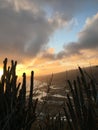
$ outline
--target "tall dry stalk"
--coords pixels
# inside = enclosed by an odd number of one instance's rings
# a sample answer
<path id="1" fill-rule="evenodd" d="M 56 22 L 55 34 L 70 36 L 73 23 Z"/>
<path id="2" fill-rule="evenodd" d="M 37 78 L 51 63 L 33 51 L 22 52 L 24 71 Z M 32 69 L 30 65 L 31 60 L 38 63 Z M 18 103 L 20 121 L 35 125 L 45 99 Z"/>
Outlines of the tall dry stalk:
<path id="1" fill-rule="evenodd" d="M 18 78 L 16 74 L 16 70 L 17 62 L 12 60 L 11 62 L 11 66 L 9 67 L 8 68 L 7 63 L 8 61 L 6 57 L 5 60 L 3 62 L 3 74 L 0 81 L 0 130 L 30 130 L 32 123 L 36 120 L 36 116 L 35 109 L 36 111 L 37 100 L 34 101 L 33 98 L 33 87 L 34 77 L 34 73 L 35 72 L 31 73 L 31 84 L 30 88 L 29 99 L 27 99 L 26 94 L 26 75 L 27 74 L 23 73 L 22 86 L 21 83 L 17 83 L 17 78 Z"/>

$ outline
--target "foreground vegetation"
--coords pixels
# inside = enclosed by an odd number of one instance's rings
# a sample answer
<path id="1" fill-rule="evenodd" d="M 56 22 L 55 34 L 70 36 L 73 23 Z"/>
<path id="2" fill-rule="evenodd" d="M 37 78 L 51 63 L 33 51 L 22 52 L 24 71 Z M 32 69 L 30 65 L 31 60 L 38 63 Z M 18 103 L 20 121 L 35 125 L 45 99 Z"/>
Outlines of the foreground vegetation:
<path id="1" fill-rule="evenodd" d="M 31 79 L 30 90 L 28 100 L 26 97 L 26 75 L 27 74 L 23 73 L 23 79 L 22 84 L 17 82 L 16 68 L 17 62 L 11 61 L 11 67 L 8 67 L 7 64 L 7 57 L 3 62 L 3 74 L 1 78 L 0 85 L 0 130 L 30 130 L 32 124 L 36 119 L 35 109 L 36 110 L 37 99 L 34 103 L 33 100 L 33 84 L 34 78 L 33 80 L 34 74 L 33 70 L 31 73 Z"/>
<path id="2" fill-rule="evenodd" d="M 16 70 L 17 62 L 11 61 L 11 65 L 9 68 L 7 65 L 7 57 L 3 62 L 3 74 L 0 81 L 0 130 L 31 130 L 29 129 L 36 130 L 97 130 L 98 128 L 98 93 L 97 84 L 93 76 L 94 75 L 90 75 L 84 71 L 79 67 L 80 76 L 76 76 L 78 77 L 73 82 L 67 81 L 69 86 L 70 91 L 71 92 L 67 94 L 67 98 L 62 106 L 63 114 L 66 118 L 62 118 L 62 112 L 58 112 L 54 118 L 54 115 L 50 116 L 50 113 L 46 113 L 43 117 L 39 118 L 39 114 L 35 112 L 37 108 L 38 99 L 34 100 L 33 98 L 34 78 L 34 74 L 33 70 L 31 73 L 30 86 L 30 91 L 28 97 L 26 95 L 26 75 L 24 72 L 23 75 L 22 83 L 18 83 L 17 80 Z M 47 92 L 49 93 L 49 85 L 48 88 Z M 69 97 L 72 96 L 72 99 Z M 44 104 L 43 102 L 43 106 L 44 108 Z"/>

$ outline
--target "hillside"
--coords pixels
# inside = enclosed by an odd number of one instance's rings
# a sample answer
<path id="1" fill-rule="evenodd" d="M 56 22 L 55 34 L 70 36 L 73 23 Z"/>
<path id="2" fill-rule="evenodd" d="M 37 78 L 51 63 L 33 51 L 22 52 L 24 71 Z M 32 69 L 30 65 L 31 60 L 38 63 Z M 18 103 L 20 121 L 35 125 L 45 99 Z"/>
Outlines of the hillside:
<path id="1" fill-rule="evenodd" d="M 77 69 L 66 71 L 58 73 L 54 73 L 53 75 L 52 84 L 57 85 L 55 86 L 61 85 L 65 85 L 66 81 L 67 80 L 71 80 L 71 81 L 75 79 L 76 79 L 77 75 L 79 75 L 78 67 Z M 98 75 L 98 66 L 96 65 L 97 66 L 87 67 L 83 68 L 83 70 L 84 70 L 89 74 L 93 76 L 96 80 L 98 83 L 98 77 L 97 79 Z M 50 80 L 52 76 L 52 74 L 48 74 L 50 75 L 39 76 L 35 77 L 35 79 L 41 81 L 41 82 L 45 82 L 49 83 Z"/>

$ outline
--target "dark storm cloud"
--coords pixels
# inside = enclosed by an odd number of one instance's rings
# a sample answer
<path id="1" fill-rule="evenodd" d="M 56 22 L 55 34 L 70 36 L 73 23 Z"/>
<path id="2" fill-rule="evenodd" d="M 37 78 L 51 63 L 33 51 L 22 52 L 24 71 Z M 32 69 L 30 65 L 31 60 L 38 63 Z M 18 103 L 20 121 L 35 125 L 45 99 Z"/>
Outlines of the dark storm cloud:
<path id="1" fill-rule="evenodd" d="M 43 14 L 36 14 L 36 15 L 29 11 L 21 10 L 18 13 L 17 11 L 13 9 L 8 6 L 9 7 L 1 8 L 0 9 L 0 46 L 2 47 L 0 47 L 3 51 L 5 50 L 6 52 L 9 51 L 13 50 L 16 51 L 21 54 L 26 53 L 28 55 L 29 52 L 31 55 L 31 51 L 32 51 L 32 55 L 36 55 L 41 48 L 41 46 L 48 42 L 48 36 L 51 32 L 51 30 L 48 23 Z M 42 31 L 43 29 L 43 33 Z"/>

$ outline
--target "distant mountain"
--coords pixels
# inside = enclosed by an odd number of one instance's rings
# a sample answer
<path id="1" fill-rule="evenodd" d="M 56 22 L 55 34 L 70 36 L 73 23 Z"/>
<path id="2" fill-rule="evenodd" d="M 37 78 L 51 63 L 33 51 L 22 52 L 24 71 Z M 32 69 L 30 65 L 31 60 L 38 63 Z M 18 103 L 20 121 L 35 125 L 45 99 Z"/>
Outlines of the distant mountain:
<path id="1" fill-rule="evenodd" d="M 79 72 L 78 67 L 77 69 L 66 71 L 58 73 L 54 73 L 53 76 L 52 84 L 54 84 L 58 86 L 59 85 L 60 85 L 64 86 L 66 82 L 66 80 L 71 80 L 71 81 L 75 79 L 76 79 L 76 78 L 79 74 Z M 97 83 L 98 81 L 98 65 L 97 65 L 95 66 L 94 66 L 82 68 L 88 75 L 93 76 L 93 78 L 97 79 L 96 80 Z M 50 75 L 38 76 L 36 76 L 35 79 L 41 81 L 41 82 L 45 82 L 49 83 L 50 80 L 52 76 L 52 74 L 48 74 Z"/>
<path id="2" fill-rule="evenodd" d="M 53 79 L 51 85 L 50 83 L 52 76 L 52 74 L 48 75 L 40 76 L 35 77 L 35 80 L 40 83 L 34 87 L 36 89 L 34 89 L 36 93 L 36 96 L 35 94 L 34 98 L 38 98 L 39 99 L 39 107 L 38 107 L 39 109 L 41 105 L 40 103 L 43 103 L 41 102 L 46 101 L 46 107 L 44 107 L 43 111 L 47 110 L 46 108 L 48 108 L 48 110 L 49 111 L 54 114 L 55 113 L 60 110 L 61 110 L 62 106 L 64 103 L 67 97 L 67 94 L 69 94 L 71 99 L 72 99 L 72 95 L 71 94 L 70 96 L 70 92 L 69 86 L 67 80 L 71 80 L 72 81 L 76 79 L 76 77 L 80 75 L 78 68 L 74 70 L 64 71 L 66 72 L 54 73 L 53 75 Z M 87 77 L 91 76 L 98 83 L 98 66 L 93 66 L 91 67 L 87 67 L 83 68 L 83 69 L 85 73 L 86 76 L 87 74 Z M 49 91 L 47 94 L 47 90 L 49 89 Z"/>

